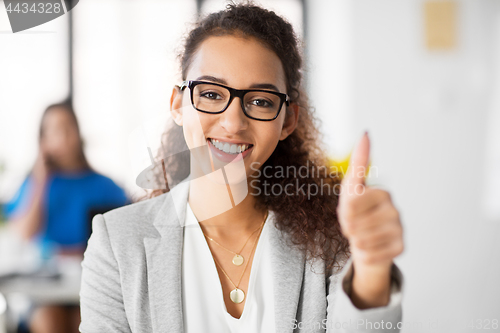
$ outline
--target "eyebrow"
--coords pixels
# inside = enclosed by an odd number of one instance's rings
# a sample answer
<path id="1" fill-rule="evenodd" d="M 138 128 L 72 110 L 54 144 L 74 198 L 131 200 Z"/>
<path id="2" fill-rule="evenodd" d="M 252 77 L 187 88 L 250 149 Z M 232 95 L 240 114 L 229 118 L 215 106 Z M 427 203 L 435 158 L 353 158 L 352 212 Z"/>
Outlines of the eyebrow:
<path id="1" fill-rule="evenodd" d="M 264 89 L 273 90 L 277 92 L 281 92 L 280 91 L 274 84 L 268 83 L 254 83 L 248 88 L 257 89 Z M 226 85 L 228 85 L 226 80 L 212 76 L 208 75 L 203 75 L 199 77 L 195 80 L 201 80 L 210 81 L 221 84 Z"/>

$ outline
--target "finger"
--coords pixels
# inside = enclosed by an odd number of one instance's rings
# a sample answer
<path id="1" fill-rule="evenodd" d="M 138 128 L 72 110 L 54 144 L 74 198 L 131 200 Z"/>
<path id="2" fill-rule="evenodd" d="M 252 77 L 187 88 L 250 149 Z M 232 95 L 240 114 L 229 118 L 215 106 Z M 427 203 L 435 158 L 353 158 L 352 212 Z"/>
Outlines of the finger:
<path id="1" fill-rule="evenodd" d="M 402 240 L 401 241 L 393 242 L 388 245 L 381 248 L 377 250 L 364 250 L 358 249 L 356 252 L 356 256 L 360 259 L 367 264 L 375 264 L 379 262 L 390 260 L 396 257 L 403 252 L 404 248 Z"/>
<path id="2" fill-rule="evenodd" d="M 394 238 L 387 236 L 384 237 L 376 240 L 372 242 L 367 244 L 360 248 L 364 250 L 374 252 L 378 252 L 382 251 L 387 248 L 389 248 L 394 241 Z"/>
<path id="3" fill-rule="evenodd" d="M 379 190 L 366 187 L 364 195 L 354 197 L 345 205 L 344 210 L 345 215 L 350 218 L 354 218 L 371 213 L 375 209 L 387 208 L 392 207 L 391 204 L 392 203 L 390 195 L 387 191 Z"/>
<path id="4" fill-rule="evenodd" d="M 353 233 L 355 238 L 361 239 L 365 239 L 369 240 L 370 238 L 375 237 L 381 236 L 385 234 L 389 234 L 394 236 L 398 236 L 402 235 L 402 229 L 398 221 L 394 220 L 390 221 L 390 220 L 383 223 L 379 223 L 371 227 L 357 230 Z"/>
<path id="5" fill-rule="evenodd" d="M 368 213 L 357 217 L 352 219 L 349 227 L 350 231 L 356 234 L 363 232 L 368 232 L 373 231 L 385 224 L 394 225 L 393 223 L 397 223 L 398 226 L 400 217 L 399 213 L 392 205 L 383 203 L 372 210 Z"/>
<path id="6" fill-rule="evenodd" d="M 359 235 L 356 235 L 352 240 L 352 245 L 358 247 L 362 249 L 369 249 L 378 248 L 381 244 L 396 240 L 401 238 L 402 234 L 400 228 L 391 224 L 382 226 L 377 229 L 370 232 L 365 232 Z"/>
<path id="7" fill-rule="evenodd" d="M 357 194 L 356 189 L 359 193 L 359 186 L 365 186 L 365 180 L 366 170 L 368 166 L 369 161 L 370 145 L 370 141 L 366 130 L 361 139 L 354 150 L 351 156 L 348 169 L 344 178 L 343 182 L 345 186 L 345 190 L 347 190 L 349 195 Z"/>

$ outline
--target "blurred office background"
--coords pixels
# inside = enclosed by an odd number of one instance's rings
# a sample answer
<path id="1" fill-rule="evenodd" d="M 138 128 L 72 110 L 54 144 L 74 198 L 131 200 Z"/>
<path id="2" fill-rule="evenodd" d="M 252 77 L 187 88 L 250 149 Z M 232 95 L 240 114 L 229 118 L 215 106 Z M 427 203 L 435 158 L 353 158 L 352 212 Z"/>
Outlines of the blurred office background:
<path id="1" fill-rule="evenodd" d="M 458 0 L 448 1 L 404 0 L 259 0 L 261 4 L 288 18 L 304 42 L 307 87 L 319 118 L 331 158 L 343 160 L 366 128 L 372 143 L 371 159 L 377 171 L 368 181 L 388 189 L 401 213 L 405 231 L 406 250 L 396 261 L 405 275 L 404 314 L 405 332 L 468 332 L 487 325 L 494 331 L 494 320 L 500 320 L 500 244 L 497 240 L 500 234 L 500 27 L 500 0 Z M 37 130 L 44 107 L 72 95 L 90 164 L 134 195 L 143 191 L 134 183 L 137 176 L 150 162 L 147 146 L 156 151 L 165 120 L 169 117 L 169 101 L 172 87 L 180 81 L 176 56 L 184 34 L 198 15 L 223 8 L 226 2 L 219 0 L 82 0 L 70 13 L 35 28 L 13 34 L 2 2 L 0 12 L 0 203 L 9 200 L 33 165 L 37 151 Z"/>

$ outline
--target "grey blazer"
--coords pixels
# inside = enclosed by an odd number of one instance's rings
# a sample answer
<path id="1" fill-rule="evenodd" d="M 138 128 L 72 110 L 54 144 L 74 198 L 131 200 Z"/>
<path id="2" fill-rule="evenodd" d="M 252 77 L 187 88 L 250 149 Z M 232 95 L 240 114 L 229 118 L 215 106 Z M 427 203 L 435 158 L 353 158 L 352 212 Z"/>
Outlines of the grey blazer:
<path id="1" fill-rule="evenodd" d="M 185 181 L 176 186 L 169 192 L 148 200 L 115 209 L 93 218 L 93 231 L 82 263 L 81 304 L 81 332 L 88 333 L 119 332 L 183 332 L 183 322 L 181 284 L 181 262 L 185 213 L 190 183 Z M 389 304 L 382 307 L 360 310 L 353 305 L 347 294 L 353 273 L 351 259 L 347 257 L 340 261 L 344 268 L 326 271 L 324 262 L 320 260 L 307 260 L 302 252 L 290 244 L 286 234 L 282 233 L 274 225 L 269 230 L 273 268 L 275 299 L 275 316 L 276 332 L 372 332 L 398 332 L 402 316 L 403 275 L 395 263 L 392 268 L 391 297 Z"/>

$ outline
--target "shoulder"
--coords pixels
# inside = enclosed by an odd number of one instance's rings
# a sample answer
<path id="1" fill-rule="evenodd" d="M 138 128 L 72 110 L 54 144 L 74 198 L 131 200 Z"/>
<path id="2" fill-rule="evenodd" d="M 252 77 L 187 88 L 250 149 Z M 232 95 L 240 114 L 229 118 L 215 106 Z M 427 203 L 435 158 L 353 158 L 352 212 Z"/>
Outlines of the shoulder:
<path id="1" fill-rule="evenodd" d="M 100 185 L 110 186 L 114 187 L 118 187 L 118 185 L 110 178 L 106 176 L 95 171 L 91 170 L 87 176 L 87 178 L 89 178 Z"/>
<path id="2" fill-rule="evenodd" d="M 109 238 L 109 242 L 114 246 L 132 246 L 137 242 L 141 243 L 145 237 L 155 237 L 157 233 L 153 223 L 166 199 L 168 192 L 161 195 L 147 200 L 134 203 L 111 210 L 103 214 L 95 215 L 93 222 L 93 231 L 105 229 Z"/>
<path id="3" fill-rule="evenodd" d="M 154 240 L 161 239 L 160 231 L 155 223 L 160 218 L 164 221 L 169 218 L 169 212 L 172 207 L 169 204 L 170 191 L 148 200 L 138 202 L 125 206 L 111 210 L 103 214 L 99 214 L 95 216 L 92 222 L 92 234 L 89 241 L 87 250 L 90 263 L 98 257 L 108 256 L 114 263 L 118 265 L 119 269 L 127 272 L 147 269 L 142 266 L 146 263 L 147 250 L 146 243 L 150 240 Z M 170 244 L 164 244 L 169 248 L 174 245 Z"/>
<path id="4" fill-rule="evenodd" d="M 103 217 L 109 230 L 117 228 L 122 229 L 132 228 L 133 229 L 142 226 L 151 225 L 152 227 L 154 221 L 166 199 L 166 197 L 170 193 L 165 193 L 156 197 L 142 201 L 137 202 L 111 210 L 103 214 Z"/>
<path id="5" fill-rule="evenodd" d="M 128 241 L 138 241 L 142 242 L 144 238 L 156 238 L 161 237 L 160 232 L 166 227 L 180 227 L 179 219 L 183 220 L 188 196 L 188 181 L 174 187 L 168 192 L 144 201 L 137 202 L 108 211 L 101 215 L 96 215 L 96 221 L 93 221 L 93 231 L 96 224 L 102 224 L 107 230 L 111 243 L 115 242 L 124 244 Z M 181 214 L 179 217 L 177 213 Z"/>
<path id="6" fill-rule="evenodd" d="M 124 189 L 118 185 L 115 181 L 108 177 L 92 170 L 85 178 L 85 181 L 90 184 L 90 186 L 86 189 L 93 191 L 97 188 L 102 197 L 105 202 L 109 202 L 109 201 L 117 203 L 121 205 L 130 202 L 127 198 L 127 196 Z M 86 180 L 90 180 L 89 182 Z"/>

